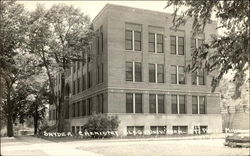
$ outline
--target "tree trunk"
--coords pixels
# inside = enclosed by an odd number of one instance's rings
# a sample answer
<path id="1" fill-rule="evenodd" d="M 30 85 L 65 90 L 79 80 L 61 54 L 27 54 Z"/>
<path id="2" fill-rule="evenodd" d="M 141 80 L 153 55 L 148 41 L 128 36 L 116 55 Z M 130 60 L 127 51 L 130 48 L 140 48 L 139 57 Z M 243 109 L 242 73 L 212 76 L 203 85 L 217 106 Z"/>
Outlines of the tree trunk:
<path id="1" fill-rule="evenodd" d="M 7 136 L 9 137 L 13 137 L 13 122 L 12 113 L 13 115 L 12 110 L 12 104 L 10 98 L 10 89 L 8 89 L 7 99 L 6 103 L 7 101 Z"/>
<path id="2" fill-rule="evenodd" d="M 64 130 L 64 103 L 65 99 L 64 101 L 65 87 L 65 73 L 63 72 L 61 76 L 61 97 L 59 101 L 58 112 L 58 132 L 63 132 Z"/>
<path id="3" fill-rule="evenodd" d="M 34 121 L 34 135 L 37 135 L 38 123 L 38 110 L 36 109 L 38 109 L 36 105 L 35 112 L 35 113 L 33 117 Z"/>

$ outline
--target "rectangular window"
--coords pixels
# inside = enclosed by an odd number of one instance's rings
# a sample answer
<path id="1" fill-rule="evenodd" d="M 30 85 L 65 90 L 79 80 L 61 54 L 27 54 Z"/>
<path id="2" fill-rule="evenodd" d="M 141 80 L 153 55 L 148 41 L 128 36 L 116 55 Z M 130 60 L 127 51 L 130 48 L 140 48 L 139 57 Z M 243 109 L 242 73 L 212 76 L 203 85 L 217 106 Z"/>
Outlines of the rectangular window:
<path id="1" fill-rule="evenodd" d="M 192 96 L 192 114 L 198 114 L 198 101 L 197 96 Z"/>
<path id="2" fill-rule="evenodd" d="M 186 108 L 185 103 L 186 99 L 185 101 L 185 95 L 179 95 L 179 114 L 185 114 L 186 112 Z"/>
<path id="3" fill-rule="evenodd" d="M 135 70 L 135 82 L 141 82 L 142 80 L 142 68 L 141 63 L 137 62 L 134 63 L 135 68 L 134 66 Z"/>
<path id="4" fill-rule="evenodd" d="M 97 78 L 96 79 L 98 85 L 100 82 L 100 67 L 101 66 L 97 65 L 97 71 L 96 76 Z"/>
<path id="5" fill-rule="evenodd" d="M 76 65 L 75 61 L 72 62 L 73 66 L 73 74 L 76 70 Z"/>
<path id="6" fill-rule="evenodd" d="M 135 113 L 142 113 L 142 94 L 135 94 Z"/>
<path id="7" fill-rule="evenodd" d="M 72 134 L 75 134 L 75 126 L 72 126 Z"/>
<path id="8" fill-rule="evenodd" d="M 91 81 L 92 76 L 91 78 L 91 73 L 92 72 L 88 71 L 88 88 L 90 88 L 92 84 L 91 85 L 92 81 L 91 83 L 92 79 Z"/>
<path id="9" fill-rule="evenodd" d="M 206 103 L 205 96 L 199 96 L 199 113 L 202 114 L 206 114 Z"/>
<path id="10" fill-rule="evenodd" d="M 86 76 L 84 75 L 82 75 L 82 91 L 86 90 Z"/>
<path id="11" fill-rule="evenodd" d="M 103 94 L 99 94 L 101 95 L 98 95 L 98 111 L 96 112 L 100 113 L 103 113 Z"/>
<path id="12" fill-rule="evenodd" d="M 149 107 L 150 111 L 148 112 L 152 113 L 156 113 L 156 94 L 150 94 L 149 97 Z"/>
<path id="13" fill-rule="evenodd" d="M 171 84 L 177 84 L 177 66 L 171 65 Z"/>
<path id="14" fill-rule="evenodd" d="M 82 116 L 86 116 L 86 100 L 82 100 Z"/>
<path id="15" fill-rule="evenodd" d="M 81 92 L 80 91 L 80 78 L 78 78 L 77 81 L 77 93 Z"/>
<path id="16" fill-rule="evenodd" d="M 141 82 L 142 80 L 142 67 L 140 62 L 126 62 L 126 81 Z"/>
<path id="17" fill-rule="evenodd" d="M 149 82 L 156 82 L 155 68 L 155 64 L 149 64 Z"/>
<path id="18" fill-rule="evenodd" d="M 153 33 L 149 33 L 149 52 L 155 52 L 155 34 Z"/>
<path id="19" fill-rule="evenodd" d="M 164 83 L 164 65 L 160 64 L 157 64 L 157 83 Z"/>
<path id="20" fill-rule="evenodd" d="M 80 67 L 80 61 L 77 61 L 77 68 L 79 71 Z"/>
<path id="21" fill-rule="evenodd" d="M 126 96 L 126 113 L 133 113 L 133 94 L 131 93 L 127 93 Z"/>
<path id="22" fill-rule="evenodd" d="M 192 96 L 192 114 L 206 114 L 206 101 L 205 96 Z"/>
<path id="23" fill-rule="evenodd" d="M 133 81 L 133 62 L 126 62 L 126 81 Z"/>
<path id="24" fill-rule="evenodd" d="M 101 67 L 101 82 L 105 81 L 104 80 L 104 66 L 102 62 Z"/>
<path id="25" fill-rule="evenodd" d="M 178 110 L 177 101 L 177 95 L 171 95 L 171 106 L 172 114 L 178 114 L 177 108 Z"/>
<path id="26" fill-rule="evenodd" d="M 198 75 L 198 81 L 199 85 L 205 85 L 205 78 L 204 69 L 199 69 L 198 72 L 197 77 Z"/>
<path id="27" fill-rule="evenodd" d="M 176 36 L 170 36 L 170 44 L 171 50 L 171 54 L 176 54 Z"/>
<path id="28" fill-rule="evenodd" d="M 133 50 L 133 41 L 132 30 L 126 30 L 125 33 L 125 49 L 128 50 Z"/>
<path id="29" fill-rule="evenodd" d="M 167 127 L 165 126 L 150 126 L 151 135 L 166 135 L 167 133 Z"/>
<path id="30" fill-rule="evenodd" d="M 86 114 L 87 116 L 91 114 L 90 111 L 90 99 L 87 99 L 86 108 Z"/>
<path id="31" fill-rule="evenodd" d="M 126 112 L 129 113 L 142 113 L 142 94 L 136 93 L 126 93 Z"/>
<path id="32" fill-rule="evenodd" d="M 158 94 L 150 94 L 149 97 L 149 106 L 150 104 L 149 109 L 150 109 L 149 112 L 152 113 L 164 113 L 164 95 L 162 94 L 156 95 Z"/>
<path id="33" fill-rule="evenodd" d="M 178 37 L 178 55 L 184 55 L 184 37 Z"/>
<path id="34" fill-rule="evenodd" d="M 187 134 L 188 130 L 188 126 L 173 126 L 172 130 L 173 128 L 173 134 Z"/>
<path id="35" fill-rule="evenodd" d="M 141 32 L 137 31 L 134 31 L 134 47 L 135 45 L 134 50 L 137 51 L 141 51 Z"/>
<path id="36" fill-rule="evenodd" d="M 157 53 L 163 53 L 163 35 L 161 34 L 157 34 Z"/>
<path id="37" fill-rule="evenodd" d="M 182 66 L 178 66 L 178 84 L 185 84 L 185 76 L 184 67 Z"/>
<path id="38" fill-rule="evenodd" d="M 103 33 L 102 26 L 100 30 L 101 30 L 100 36 L 101 38 L 101 52 L 105 51 L 104 50 L 104 39 L 103 35 L 104 37 Z"/>
<path id="39" fill-rule="evenodd" d="M 75 103 L 72 103 L 72 117 L 75 117 Z"/>
<path id="40" fill-rule="evenodd" d="M 171 84 L 185 84 L 185 71 L 184 66 L 181 66 L 171 65 Z"/>
<path id="41" fill-rule="evenodd" d="M 205 74 L 204 69 L 197 69 L 196 71 L 192 73 L 192 84 L 194 85 L 198 85 L 196 84 L 201 85 L 205 85 Z"/>
<path id="42" fill-rule="evenodd" d="M 73 80 L 73 93 L 71 94 L 75 95 L 75 80 Z"/>
<path id="43" fill-rule="evenodd" d="M 77 109 L 76 107 L 77 117 L 81 116 L 80 115 L 80 102 L 77 102 Z"/>
<path id="44" fill-rule="evenodd" d="M 129 30 L 125 30 L 125 48 L 126 50 L 141 51 L 141 32 L 139 31 Z"/>
<path id="45" fill-rule="evenodd" d="M 158 113 L 164 113 L 165 112 L 164 109 L 164 95 L 158 95 Z"/>

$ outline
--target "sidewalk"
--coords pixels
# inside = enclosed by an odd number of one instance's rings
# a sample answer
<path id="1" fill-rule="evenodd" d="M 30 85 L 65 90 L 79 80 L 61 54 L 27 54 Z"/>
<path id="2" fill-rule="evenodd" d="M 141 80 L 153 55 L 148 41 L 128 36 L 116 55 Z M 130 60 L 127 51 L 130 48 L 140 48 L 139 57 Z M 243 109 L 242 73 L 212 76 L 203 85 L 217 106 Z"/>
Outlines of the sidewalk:
<path id="1" fill-rule="evenodd" d="M 75 148 L 75 147 L 62 143 L 57 143 L 38 138 L 30 136 L 24 136 L 22 137 L 18 137 L 11 140 L 13 141 L 6 141 L 9 139 L 5 138 L 1 138 L 1 155 L 6 156 L 66 156 L 70 153 L 71 156 L 86 156 L 84 155 L 91 156 L 100 156 L 100 154 L 97 154 L 92 152 L 80 150 Z"/>

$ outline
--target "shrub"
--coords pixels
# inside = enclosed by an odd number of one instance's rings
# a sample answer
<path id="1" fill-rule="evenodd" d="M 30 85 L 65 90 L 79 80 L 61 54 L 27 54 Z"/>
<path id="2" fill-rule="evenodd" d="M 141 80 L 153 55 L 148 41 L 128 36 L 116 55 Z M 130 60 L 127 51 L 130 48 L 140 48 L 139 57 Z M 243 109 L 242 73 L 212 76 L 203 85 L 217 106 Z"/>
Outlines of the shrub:
<path id="1" fill-rule="evenodd" d="M 120 122 L 117 116 L 109 116 L 102 114 L 94 114 L 89 117 L 87 122 L 84 126 L 85 131 L 92 132 L 96 132 L 100 133 L 110 131 L 117 131 L 118 127 Z M 94 135 L 91 137 L 103 137 L 105 136 L 98 135 Z M 113 135 L 107 135 L 104 137 L 110 137 Z"/>

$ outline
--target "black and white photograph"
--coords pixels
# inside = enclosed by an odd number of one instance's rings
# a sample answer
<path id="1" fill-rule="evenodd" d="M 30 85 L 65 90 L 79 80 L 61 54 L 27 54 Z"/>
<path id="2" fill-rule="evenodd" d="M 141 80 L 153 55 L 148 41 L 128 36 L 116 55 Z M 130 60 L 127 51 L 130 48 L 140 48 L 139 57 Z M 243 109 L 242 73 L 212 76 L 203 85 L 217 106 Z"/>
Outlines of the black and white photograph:
<path id="1" fill-rule="evenodd" d="M 250 2 L 246 0 L 189 0 L 129 1 L 110 0 L 96 1 L 74 0 L 70 1 L 58 0 L 0 0 L 0 136 L 1 140 L 0 149 L 0 156 L 229 156 L 250 156 L 250 108 L 249 99 L 250 36 L 249 26 L 250 8 Z"/>

